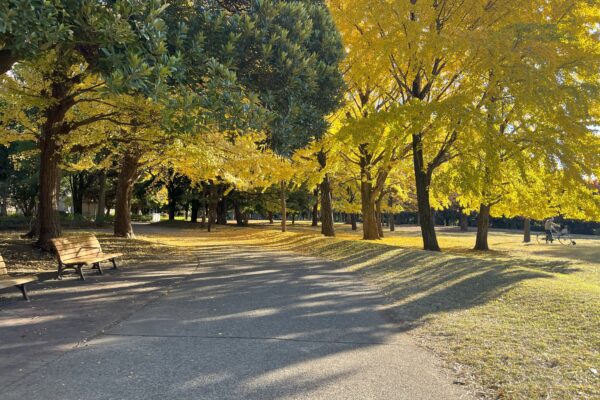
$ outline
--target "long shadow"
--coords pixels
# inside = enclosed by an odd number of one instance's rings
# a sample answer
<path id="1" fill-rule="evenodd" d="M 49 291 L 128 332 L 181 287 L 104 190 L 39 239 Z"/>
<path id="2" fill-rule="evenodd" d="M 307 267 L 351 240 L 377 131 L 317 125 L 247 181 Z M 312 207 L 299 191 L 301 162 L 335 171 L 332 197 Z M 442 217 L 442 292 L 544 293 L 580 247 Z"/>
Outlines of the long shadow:
<path id="1" fill-rule="evenodd" d="M 286 253 L 266 253 L 256 248 L 212 245 L 209 249 L 178 256 L 187 276 L 169 258 L 172 254 L 165 253 L 165 261 L 124 273 L 94 278 L 83 286 L 75 280 L 45 284 L 31 304 L 7 302 L 0 315 L 0 349 L 4 355 L 0 361 L 1 386 L 7 386 L 7 398 L 32 398 L 43 393 L 47 399 L 95 398 L 148 398 L 146 393 L 153 393 L 152 398 L 242 398 L 269 399 L 315 395 L 330 399 L 343 387 L 350 391 L 359 390 L 368 382 L 382 379 L 388 384 L 378 388 L 377 398 L 392 398 L 398 394 L 387 390 L 400 390 L 399 382 L 412 373 L 426 375 L 427 368 L 411 364 L 401 371 L 395 370 L 405 356 L 398 332 L 411 330 L 437 313 L 470 308 L 491 301 L 523 280 L 553 277 L 544 270 L 559 266 L 542 263 L 515 268 L 506 264 L 473 262 L 469 257 L 451 258 L 437 254 L 368 243 L 333 241 L 320 246 L 324 255 L 349 252 L 338 264 Z M 355 273 L 347 272 L 348 265 L 375 279 L 380 287 L 399 304 L 391 308 L 391 315 L 374 311 L 385 308 L 387 301 L 377 292 L 361 283 Z M 46 361 L 53 359 L 52 369 L 29 377 L 14 371 L 20 367 L 30 372 L 36 368 L 31 358 L 40 353 Z M 270 244 L 289 248 L 314 244 L 314 239 L 300 236 Z M 96 338 L 90 344 L 64 355 L 65 348 L 85 339 Z M 386 273 L 392 269 L 403 279 L 386 279 Z M 391 369 L 390 381 L 379 376 L 382 369 Z M 86 376 L 84 384 L 74 384 L 80 376 Z M 17 363 L 23 353 L 25 362 Z"/>
<path id="2" fill-rule="evenodd" d="M 126 266 L 119 271 L 109 271 L 101 276 L 93 272 L 86 274 L 86 281 L 80 281 L 70 275 L 61 281 L 51 280 L 30 284 L 31 302 L 25 302 L 12 292 L 3 291 L 0 295 L 0 368 L 0 387 L 19 379 L 36 367 L 62 354 L 65 350 L 73 347 L 92 337 L 105 327 L 109 326 L 149 301 L 160 296 L 161 292 L 178 283 L 184 278 L 184 269 L 194 269 L 198 264 L 192 260 L 173 260 L 167 263 L 163 262 L 148 263 L 134 267 Z"/>

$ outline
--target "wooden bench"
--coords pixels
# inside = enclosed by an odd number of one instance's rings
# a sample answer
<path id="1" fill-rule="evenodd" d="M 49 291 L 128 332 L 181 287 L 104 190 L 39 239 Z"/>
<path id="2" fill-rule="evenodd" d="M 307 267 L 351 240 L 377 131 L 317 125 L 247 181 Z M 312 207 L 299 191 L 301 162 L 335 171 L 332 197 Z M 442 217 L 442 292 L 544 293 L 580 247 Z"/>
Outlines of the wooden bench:
<path id="1" fill-rule="evenodd" d="M 101 248 L 100 243 L 94 235 L 86 235 L 84 236 L 50 239 L 56 251 L 58 262 L 58 270 L 56 279 L 62 279 L 63 271 L 69 268 L 74 269 L 79 275 L 81 280 L 85 280 L 82 270 L 83 266 L 91 265 L 93 269 L 97 269 L 99 274 L 103 274 L 100 263 L 104 261 L 111 261 L 114 269 L 118 269 L 115 259 L 123 255 L 120 253 L 104 253 Z"/>
<path id="2" fill-rule="evenodd" d="M 26 284 L 37 280 L 37 276 L 31 275 L 19 277 L 13 277 L 9 276 L 5 263 L 1 255 L 0 256 L 0 289 L 2 289 L 14 286 L 18 288 L 21 292 L 25 300 L 29 300 L 28 294 L 26 288 Z"/>

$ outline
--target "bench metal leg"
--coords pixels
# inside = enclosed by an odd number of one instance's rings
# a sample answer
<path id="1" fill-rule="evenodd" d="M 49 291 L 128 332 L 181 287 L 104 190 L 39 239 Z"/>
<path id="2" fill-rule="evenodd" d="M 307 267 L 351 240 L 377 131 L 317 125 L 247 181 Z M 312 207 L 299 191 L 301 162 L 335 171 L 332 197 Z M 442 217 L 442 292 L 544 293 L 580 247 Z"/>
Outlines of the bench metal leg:
<path id="1" fill-rule="evenodd" d="M 111 261 L 113 265 L 113 269 L 118 269 L 118 267 L 116 263 L 115 258 L 112 258 Z"/>
<path id="2" fill-rule="evenodd" d="M 20 285 L 16 285 L 16 286 L 21 292 L 24 299 L 24 300 L 29 301 L 29 297 L 27 292 L 26 285 L 24 284 Z"/>
<path id="3" fill-rule="evenodd" d="M 100 265 L 100 262 L 98 262 L 93 264 L 92 269 L 97 269 L 100 275 L 103 275 L 103 272 Z"/>
<path id="4" fill-rule="evenodd" d="M 64 269 L 62 265 L 62 264 L 59 263 L 58 268 L 57 274 L 55 278 L 55 279 L 60 280 L 62 280 L 62 273 Z"/>
<path id="5" fill-rule="evenodd" d="M 80 277 L 80 280 L 85 280 L 82 269 L 83 265 L 79 265 L 75 266 L 76 270 Z"/>

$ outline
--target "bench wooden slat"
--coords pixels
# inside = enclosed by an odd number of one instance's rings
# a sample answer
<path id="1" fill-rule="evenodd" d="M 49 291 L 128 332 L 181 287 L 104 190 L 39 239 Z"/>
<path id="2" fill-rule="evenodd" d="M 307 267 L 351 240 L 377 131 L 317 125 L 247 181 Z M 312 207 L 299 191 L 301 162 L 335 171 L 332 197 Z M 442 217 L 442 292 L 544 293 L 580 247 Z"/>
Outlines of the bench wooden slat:
<path id="1" fill-rule="evenodd" d="M 9 274 L 8 273 L 8 269 L 7 271 L 6 265 L 1 255 L 0 256 L 0 276 Z"/>
<path id="2" fill-rule="evenodd" d="M 27 283 L 33 282 L 37 280 L 36 276 L 11 277 L 6 277 L 2 276 L 4 277 L 0 277 L 0 288 L 7 288 L 13 286 L 21 285 Z"/>
<path id="3" fill-rule="evenodd" d="M 73 237 L 69 237 L 53 239 L 51 240 L 57 252 L 60 261 L 64 264 L 71 264 L 73 259 L 84 257 L 95 256 L 102 252 L 100 244 L 96 237 L 93 235 L 85 235 L 87 236 Z"/>
<path id="4" fill-rule="evenodd" d="M 104 253 L 96 236 L 92 235 L 88 235 L 73 237 L 56 238 L 51 240 L 56 252 L 59 263 L 57 278 L 60 278 L 65 267 L 74 268 L 79 274 L 82 280 L 84 278 L 81 267 L 85 265 L 93 265 L 101 274 L 100 262 L 109 260 L 113 262 L 113 267 L 117 269 L 115 258 L 123 255 L 120 253 Z"/>
<path id="5" fill-rule="evenodd" d="M 65 265 L 84 264 L 92 264 L 98 262 L 105 261 L 122 256 L 122 253 L 101 253 L 99 254 L 90 256 L 78 257 L 72 259 Z"/>
<path id="6" fill-rule="evenodd" d="M 25 284 L 36 281 L 38 276 L 32 275 L 23 276 L 17 277 L 13 277 L 9 275 L 4 261 L 2 256 L 0 254 L 0 289 L 2 289 L 14 286 L 18 287 L 22 294 L 25 300 L 29 300 Z"/>

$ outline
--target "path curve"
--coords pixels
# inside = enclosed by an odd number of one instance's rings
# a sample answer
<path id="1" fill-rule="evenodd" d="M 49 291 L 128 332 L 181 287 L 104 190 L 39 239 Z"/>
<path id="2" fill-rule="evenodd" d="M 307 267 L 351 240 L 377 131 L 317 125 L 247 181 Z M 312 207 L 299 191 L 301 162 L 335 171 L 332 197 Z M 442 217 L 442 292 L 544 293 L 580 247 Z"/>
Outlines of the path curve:
<path id="1" fill-rule="evenodd" d="M 463 388 L 452 384 L 452 380 L 431 354 L 418 346 L 389 319 L 382 310 L 385 303 L 383 298 L 354 275 L 333 264 L 318 259 L 248 247 L 214 246 L 203 248 L 182 276 L 162 289 L 160 296 L 147 296 L 142 305 L 126 309 L 128 303 L 117 305 L 113 315 L 123 315 L 107 326 L 98 326 L 93 339 L 50 358 L 47 364 L 15 378 L 3 390 L 3 399 L 241 399 L 469 399 Z M 118 281 L 118 274 L 98 278 Z M 167 262 L 162 269 L 168 271 L 171 267 Z M 0 371 L 6 370 L 7 365 L 0 365 Z"/>

